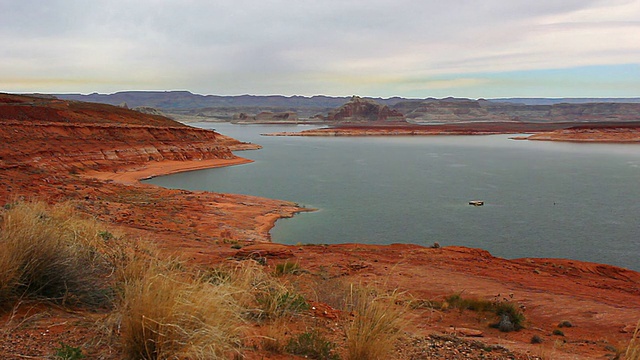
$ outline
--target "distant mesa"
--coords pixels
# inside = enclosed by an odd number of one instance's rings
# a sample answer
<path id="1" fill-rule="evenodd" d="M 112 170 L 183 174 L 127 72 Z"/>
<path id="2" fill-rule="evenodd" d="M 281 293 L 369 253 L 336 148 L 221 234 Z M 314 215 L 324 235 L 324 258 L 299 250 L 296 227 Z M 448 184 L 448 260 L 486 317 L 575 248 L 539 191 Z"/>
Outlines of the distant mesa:
<path id="1" fill-rule="evenodd" d="M 232 122 L 254 122 L 258 123 L 273 122 L 297 122 L 299 121 L 297 113 L 292 111 L 280 112 L 262 111 L 255 115 L 244 113 L 244 112 L 234 115 Z"/>
<path id="2" fill-rule="evenodd" d="M 272 95 L 268 96 L 241 95 L 235 96 L 199 95 L 184 91 L 129 91 L 110 94 L 57 94 L 58 99 L 87 101 L 117 105 L 126 103 L 129 108 L 150 107 L 161 110 L 166 114 L 183 122 L 208 121 L 302 123 L 327 123 L 332 125 L 341 123 L 380 124 L 394 123 L 430 124 L 501 122 L 505 123 L 614 122 L 640 121 L 640 98 L 524 99 L 479 99 L 443 98 L 410 99 L 395 97 L 386 99 L 365 97 L 295 96 Z"/>
<path id="3" fill-rule="evenodd" d="M 394 109 L 389 108 L 389 106 L 380 104 L 374 100 L 370 99 L 364 99 L 357 96 L 353 96 L 350 101 L 336 109 L 329 112 L 327 116 L 326 120 L 332 122 L 383 122 L 387 121 L 400 122 L 404 122 L 404 115 L 400 112 Z"/>

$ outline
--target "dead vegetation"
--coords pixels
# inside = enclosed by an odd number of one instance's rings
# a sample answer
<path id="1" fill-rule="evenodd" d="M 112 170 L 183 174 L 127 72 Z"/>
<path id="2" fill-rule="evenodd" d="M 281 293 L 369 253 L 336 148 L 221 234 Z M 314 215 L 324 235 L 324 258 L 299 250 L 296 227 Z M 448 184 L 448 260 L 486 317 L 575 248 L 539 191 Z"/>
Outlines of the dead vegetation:
<path id="1" fill-rule="evenodd" d="M 77 321 L 83 332 L 94 337 L 83 343 L 55 343 L 44 356 L 53 357 L 63 353 L 90 357 L 107 349 L 110 357 L 95 357 L 106 359 L 214 359 L 241 358 L 247 353 L 295 355 L 318 359 L 385 359 L 449 351 L 455 346 L 476 349 L 468 344 L 440 338 L 416 338 L 405 332 L 410 325 L 404 313 L 416 308 L 472 310 L 509 318 L 518 328 L 525 322 L 521 310 L 514 302 L 463 297 L 457 293 L 441 301 L 413 302 L 410 295 L 365 284 L 352 284 L 345 278 L 332 277 L 320 270 L 316 273 L 307 270 L 299 263 L 271 264 L 272 268 L 251 260 L 230 260 L 207 266 L 172 257 L 159 250 L 148 240 L 131 238 L 77 211 L 74 203 L 50 205 L 40 202 L 18 201 L 6 205 L 0 212 L 0 299 L 4 315 L 12 321 L 0 326 L 1 339 L 14 339 L 14 333 L 29 324 L 40 323 L 60 310 L 75 313 L 87 311 L 97 314 Z M 638 359 L 638 329 L 626 349 L 626 359 Z M 318 316 L 317 303 L 326 306 L 329 313 Z M 2 343 L 0 356 L 22 354 L 2 352 L 8 348 Z M 28 314 L 20 314 L 25 303 L 29 306 Z M 497 359 L 503 351 L 491 350 Z M 478 344 L 477 352 L 488 350 Z M 21 323 L 20 316 L 30 320 Z"/>

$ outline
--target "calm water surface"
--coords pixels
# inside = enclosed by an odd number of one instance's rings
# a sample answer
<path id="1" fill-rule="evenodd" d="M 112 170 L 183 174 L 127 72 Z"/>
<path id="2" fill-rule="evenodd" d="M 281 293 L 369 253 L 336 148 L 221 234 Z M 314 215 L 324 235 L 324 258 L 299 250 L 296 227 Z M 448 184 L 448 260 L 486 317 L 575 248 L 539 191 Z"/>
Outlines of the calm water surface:
<path id="1" fill-rule="evenodd" d="M 261 133 L 280 131 L 299 131 L 310 127 L 215 124 L 199 123 L 201 127 L 210 128 L 239 139 L 264 145 L 262 150 L 236 153 L 256 161 L 252 164 L 190 172 L 155 178 L 147 181 L 164 187 L 246 194 L 289 200 L 319 210 L 279 221 L 271 233 L 274 241 L 285 243 L 335 243 L 356 242 L 380 244 L 403 243 L 459 245 L 486 249 L 496 256 L 509 258 L 530 257 L 567 258 L 606 263 L 639 270 L 640 240 L 640 144 L 592 144 L 516 141 L 505 135 L 487 136 L 377 137 L 352 138 L 342 137 L 262 137 Z M 469 206 L 467 201 L 476 199 L 486 201 L 483 207 Z"/>

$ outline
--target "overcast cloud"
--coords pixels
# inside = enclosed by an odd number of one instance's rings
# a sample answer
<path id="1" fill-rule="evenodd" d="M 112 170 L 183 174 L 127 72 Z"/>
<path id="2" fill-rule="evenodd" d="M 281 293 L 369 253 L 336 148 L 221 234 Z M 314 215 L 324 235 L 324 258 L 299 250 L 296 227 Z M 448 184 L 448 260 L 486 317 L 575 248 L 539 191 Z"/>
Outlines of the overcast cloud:
<path id="1" fill-rule="evenodd" d="M 487 0 L 303 1 L 235 0 L 231 1 L 87 0 L 0 0 L 0 92 L 112 92 L 122 90 L 160 90 L 183 89 L 206 94 L 352 95 L 425 97 L 434 96 L 496 97 L 501 96 L 640 96 L 640 1 L 616 0 Z"/>

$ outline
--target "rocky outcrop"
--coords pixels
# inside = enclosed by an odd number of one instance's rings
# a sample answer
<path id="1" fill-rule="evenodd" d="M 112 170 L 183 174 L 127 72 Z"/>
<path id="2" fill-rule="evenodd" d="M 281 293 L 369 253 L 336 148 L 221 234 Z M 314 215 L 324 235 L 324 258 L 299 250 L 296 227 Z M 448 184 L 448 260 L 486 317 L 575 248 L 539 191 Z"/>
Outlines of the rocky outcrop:
<path id="1" fill-rule="evenodd" d="M 327 121 L 334 122 L 377 122 L 396 121 L 394 122 L 404 121 L 404 118 L 403 114 L 396 110 L 390 109 L 387 105 L 382 105 L 372 100 L 361 98 L 357 96 L 353 96 L 351 100 L 337 109 L 330 111 L 326 119 Z"/>

